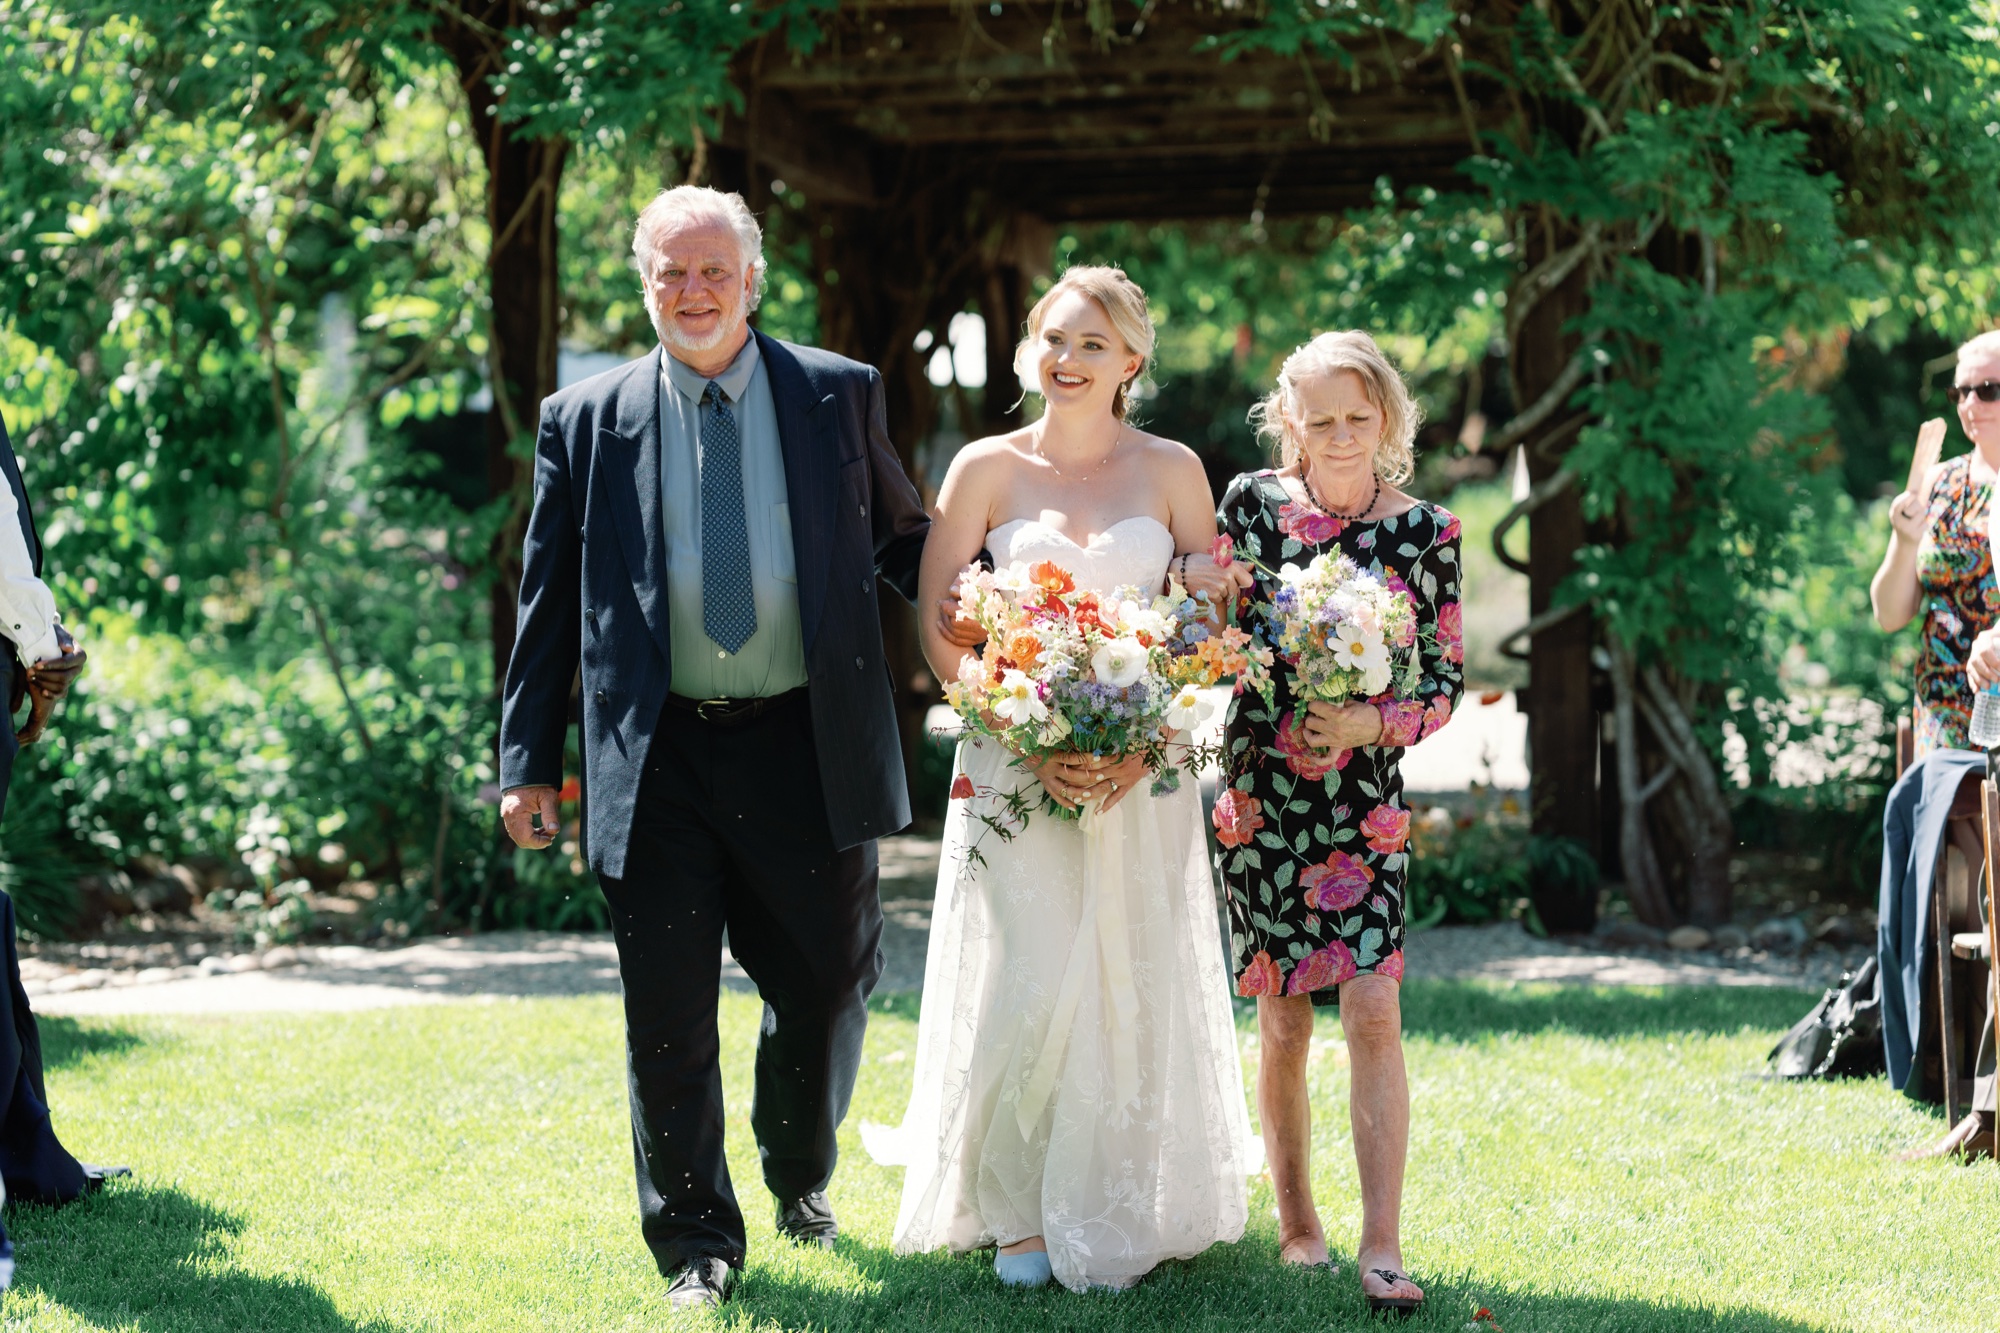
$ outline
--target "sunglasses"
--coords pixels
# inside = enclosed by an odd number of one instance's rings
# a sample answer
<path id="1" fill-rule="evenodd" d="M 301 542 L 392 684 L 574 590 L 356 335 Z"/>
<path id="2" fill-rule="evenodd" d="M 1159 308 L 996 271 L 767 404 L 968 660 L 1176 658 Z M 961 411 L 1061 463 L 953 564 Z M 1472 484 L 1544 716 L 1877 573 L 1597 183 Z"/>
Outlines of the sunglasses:
<path id="1" fill-rule="evenodd" d="M 1976 396 L 1981 402 L 1990 403 L 2000 402 L 2000 381 L 1988 380 L 1974 385 L 1964 385 L 1952 384 L 1946 388 L 1947 397 L 1952 404 L 1957 405 L 1970 396 Z"/>

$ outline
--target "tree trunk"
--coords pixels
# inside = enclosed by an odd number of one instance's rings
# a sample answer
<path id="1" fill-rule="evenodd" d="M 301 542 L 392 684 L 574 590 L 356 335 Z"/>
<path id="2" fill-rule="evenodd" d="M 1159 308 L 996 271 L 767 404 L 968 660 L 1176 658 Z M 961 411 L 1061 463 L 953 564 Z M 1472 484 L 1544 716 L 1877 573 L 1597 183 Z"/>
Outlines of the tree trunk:
<path id="1" fill-rule="evenodd" d="M 1572 838 L 1597 853 L 1599 727 L 1592 695 L 1592 618 L 1586 610 L 1546 626 L 1530 638 L 1528 713 L 1532 829 L 1537 835 Z M 1529 306 L 1515 330 L 1510 351 L 1514 401 L 1525 408 L 1536 403 L 1562 379 L 1580 343 L 1562 327 L 1588 307 L 1587 275 L 1580 267 L 1537 300 L 1512 294 L 1509 300 Z M 1577 487 L 1562 487 L 1534 512 L 1530 527 L 1530 617 L 1551 610 L 1558 586 L 1572 573 L 1586 533 Z M 1570 415 L 1559 403 L 1524 440 L 1530 480 L 1538 484 L 1556 475 L 1575 431 Z M 1531 896 L 1544 924 L 1553 932 L 1585 932 L 1596 925 L 1596 893 L 1536 885 Z M 1549 237 L 1540 226 L 1531 226 L 1529 251 L 1524 258 L 1529 269 L 1576 241 L 1574 236 Z"/>
<path id="2" fill-rule="evenodd" d="M 441 26 L 439 37 L 458 70 L 473 135 L 481 148 L 487 171 L 486 211 L 491 241 L 486 277 L 490 302 L 488 376 L 494 406 L 487 414 L 486 470 L 490 497 L 508 502 L 491 547 L 491 644 L 496 692 L 502 685 L 514 644 L 523 530 L 533 496 L 532 452 L 540 402 L 556 389 L 560 311 L 557 204 L 569 144 L 561 139 L 522 139 L 500 118 L 491 79 L 507 67 L 503 30 L 535 19 L 540 12 L 519 0 L 464 6 Z"/>

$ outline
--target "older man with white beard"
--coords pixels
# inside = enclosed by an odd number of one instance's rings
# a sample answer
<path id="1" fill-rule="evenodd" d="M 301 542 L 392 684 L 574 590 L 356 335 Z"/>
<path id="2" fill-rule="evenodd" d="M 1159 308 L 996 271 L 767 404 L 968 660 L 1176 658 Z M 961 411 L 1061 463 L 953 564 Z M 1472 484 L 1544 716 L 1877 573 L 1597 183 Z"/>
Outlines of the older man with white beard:
<path id="1" fill-rule="evenodd" d="M 876 839 L 909 823 L 906 787 L 876 600 L 878 577 L 910 599 L 929 521 L 887 438 L 882 380 L 872 367 L 770 338 L 748 327 L 765 279 L 760 228 L 739 196 L 686 185 L 663 192 L 640 215 L 633 245 L 661 350 L 555 394 L 542 405 L 532 517 L 525 538 L 518 638 L 505 687 L 501 751 L 504 825 L 519 846 L 544 849 L 554 838 L 571 683 L 581 666 L 588 855 L 609 902 L 623 980 L 630 1097 L 642 1231 L 679 1306 L 724 1301 L 745 1258 L 745 1229 L 727 1172 L 716 1022 L 723 936 L 765 1000 L 751 1119 L 781 1236 L 831 1247 L 837 1230 L 826 1192 L 861 1050 L 868 996 L 881 971 Z"/>

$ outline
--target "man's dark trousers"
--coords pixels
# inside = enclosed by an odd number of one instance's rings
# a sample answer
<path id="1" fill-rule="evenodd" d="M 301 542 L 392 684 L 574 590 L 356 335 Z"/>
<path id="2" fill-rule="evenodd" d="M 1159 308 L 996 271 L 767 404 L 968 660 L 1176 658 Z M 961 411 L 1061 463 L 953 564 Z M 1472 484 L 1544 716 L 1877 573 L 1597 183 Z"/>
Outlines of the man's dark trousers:
<path id="1" fill-rule="evenodd" d="M 0 948 L 4 948 L 5 984 L 0 987 L 0 1172 L 9 1202 L 64 1203 L 81 1195 L 85 1182 L 82 1166 L 58 1142 L 50 1122 L 38 1028 L 21 980 L 16 944 L 16 921 L 12 899 L 0 891 Z M 4 830 L 6 793 L 18 747 L 13 736 L 13 721 L 0 710 L 0 830 Z M 13 664 L 0 654 L 0 703 L 8 699 Z"/>
<path id="2" fill-rule="evenodd" d="M 751 1117 L 767 1188 L 784 1203 L 825 1188 L 836 1166 L 836 1133 L 852 1094 L 865 1031 L 867 999 L 882 970 L 877 848 L 872 841 L 838 852 L 829 833 L 806 693 L 802 691 L 741 726 L 707 721 L 670 703 L 661 714 L 640 782 L 624 878 L 601 877 L 619 953 L 627 1028 L 628 1076 L 643 1234 L 663 1273 L 671 1274 L 696 1257 L 716 1256 L 737 1267 L 744 1262 L 746 1233 L 725 1160 L 717 1017 L 722 937 L 764 998 Z"/>

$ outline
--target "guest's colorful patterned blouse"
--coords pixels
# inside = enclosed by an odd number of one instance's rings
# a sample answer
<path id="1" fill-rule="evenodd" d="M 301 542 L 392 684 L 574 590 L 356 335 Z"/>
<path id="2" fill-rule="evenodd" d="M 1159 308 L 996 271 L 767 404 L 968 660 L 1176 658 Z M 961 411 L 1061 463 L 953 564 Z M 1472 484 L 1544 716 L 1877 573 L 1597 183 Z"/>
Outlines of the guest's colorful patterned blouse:
<path id="1" fill-rule="evenodd" d="M 1972 454 L 1947 461 L 1929 499 L 1927 531 L 1918 549 L 1917 576 L 1921 596 L 1922 639 L 1916 673 L 1915 741 L 1918 757 L 1938 748 L 1967 748 L 1972 695 L 1964 670 L 1974 636 L 1994 623 L 2000 604 L 1988 533 L 1988 515 L 1993 487 L 1990 482 L 1974 483 L 1970 474 Z"/>

